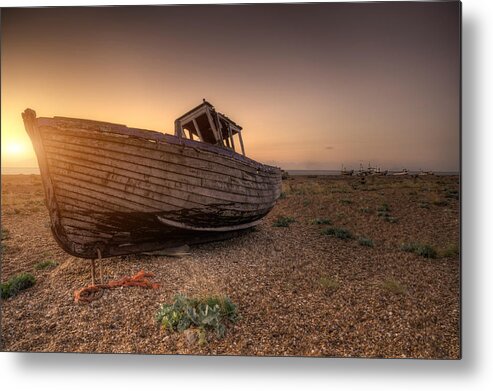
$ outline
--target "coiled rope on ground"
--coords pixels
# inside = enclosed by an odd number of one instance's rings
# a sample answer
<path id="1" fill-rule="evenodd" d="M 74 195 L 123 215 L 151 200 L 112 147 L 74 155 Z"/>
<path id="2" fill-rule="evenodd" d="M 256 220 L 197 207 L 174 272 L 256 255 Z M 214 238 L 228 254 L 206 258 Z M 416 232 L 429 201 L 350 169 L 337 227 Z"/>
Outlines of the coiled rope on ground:
<path id="1" fill-rule="evenodd" d="M 118 287 L 133 286 L 149 289 L 156 289 L 161 286 L 157 283 L 150 281 L 149 278 L 153 278 L 155 274 L 143 271 L 139 271 L 138 273 L 131 277 L 126 276 L 121 279 L 108 282 L 107 284 L 93 284 L 75 291 L 74 296 L 76 303 L 89 303 L 100 298 L 104 289 L 113 289 Z"/>

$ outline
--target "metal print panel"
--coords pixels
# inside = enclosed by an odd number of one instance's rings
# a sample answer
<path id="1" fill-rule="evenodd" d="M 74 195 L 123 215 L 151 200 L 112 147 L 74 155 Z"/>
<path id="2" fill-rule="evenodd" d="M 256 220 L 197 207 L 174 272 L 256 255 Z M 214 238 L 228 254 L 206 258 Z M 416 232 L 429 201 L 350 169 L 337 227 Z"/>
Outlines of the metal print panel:
<path id="1" fill-rule="evenodd" d="M 460 359 L 460 61 L 461 3 L 451 2 L 418 2 L 27 8 L 2 8 L 2 165 L 1 342 L 3 351 L 273 356 Z"/>

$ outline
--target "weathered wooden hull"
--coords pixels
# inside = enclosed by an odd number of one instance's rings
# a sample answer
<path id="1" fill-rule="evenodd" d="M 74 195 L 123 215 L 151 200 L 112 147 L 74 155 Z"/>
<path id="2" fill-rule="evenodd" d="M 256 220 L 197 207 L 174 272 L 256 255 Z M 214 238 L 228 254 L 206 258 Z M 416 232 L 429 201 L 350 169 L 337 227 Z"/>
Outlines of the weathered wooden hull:
<path id="1" fill-rule="evenodd" d="M 134 129 L 121 125 L 57 117 L 53 118 L 37 118 L 33 110 L 26 110 L 23 115 L 26 129 L 31 138 L 38 160 L 43 181 L 53 234 L 61 246 L 72 255 L 85 258 L 94 258 L 99 248 L 103 257 L 151 251 L 182 244 L 208 241 L 232 236 L 253 226 L 272 209 L 281 191 L 281 169 L 263 165 L 227 149 L 142 129 Z"/>

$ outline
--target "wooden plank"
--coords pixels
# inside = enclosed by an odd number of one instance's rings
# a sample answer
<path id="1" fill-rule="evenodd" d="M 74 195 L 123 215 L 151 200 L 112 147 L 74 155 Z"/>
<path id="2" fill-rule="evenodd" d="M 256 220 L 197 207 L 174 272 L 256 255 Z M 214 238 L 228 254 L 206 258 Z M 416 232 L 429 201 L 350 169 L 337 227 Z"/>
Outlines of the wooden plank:
<path id="1" fill-rule="evenodd" d="M 93 154 L 98 152 L 109 158 L 119 159 L 125 154 L 125 158 L 137 158 L 137 163 L 143 161 L 140 164 L 157 168 L 165 168 L 165 165 L 170 164 L 181 167 L 180 172 L 196 170 L 202 175 L 202 171 L 216 174 L 216 178 L 227 176 L 237 178 L 255 183 L 280 184 L 280 177 L 273 177 L 257 176 L 256 174 L 223 166 L 215 162 L 206 160 L 189 158 L 175 154 L 171 154 L 160 151 L 151 151 L 141 147 L 119 144 L 109 141 L 103 141 L 91 139 L 77 140 L 71 137 L 51 134 L 45 136 L 44 143 L 55 148 L 70 150 Z"/>
<path id="2" fill-rule="evenodd" d="M 237 134 L 239 135 L 239 139 L 242 152 L 243 155 L 245 155 L 245 150 L 242 138 L 242 133 L 240 132 Z"/>
<path id="3" fill-rule="evenodd" d="M 205 113 L 206 113 L 206 107 L 205 106 L 203 107 L 198 107 L 195 109 L 182 116 L 177 119 L 182 125 L 187 124 L 187 123 L 192 121 L 201 115 Z"/>
<path id="4" fill-rule="evenodd" d="M 59 208 L 61 211 L 66 208 L 72 206 L 72 207 L 83 206 L 87 209 L 92 211 L 92 213 L 108 213 L 112 212 L 117 213 L 130 213 L 135 212 L 135 208 L 131 208 L 127 206 L 124 206 L 107 199 L 108 198 L 99 199 L 79 193 L 74 189 L 65 190 L 65 189 L 59 186 L 56 189 L 57 198 L 60 204 Z M 151 210 L 155 212 L 158 210 Z"/>
<path id="5" fill-rule="evenodd" d="M 105 133 L 111 133 L 115 135 L 128 136 L 156 142 L 164 142 L 164 134 L 160 132 L 145 129 L 133 128 L 128 128 L 126 125 L 114 124 L 106 122 L 79 119 L 63 117 L 58 117 L 50 118 L 40 117 L 38 120 L 38 127 L 49 126 L 55 126 L 63 128 L 77 128 L 83 130 L 99 131 Z"/>
<path id="6" fill-rule="evenodd" d="M 112 215 L 107 213 L 105 214 L 95 212 L 91 209 L 85 209 L 71 205 L 64 204 L 64 206 L 60 205 L 60 213 L 63 218 L 68 218 L 76 220 L 82 223 L 89 224 L 93 226 L 97 226 L 108 231 L 120 231 L 122 228 L 120 224 L 111 217 Z M 127 214 L 130 226 L 132 219 L 131 214 Z M 134 219 L 136 225 L 138 222 L 138 220 Z M 62 204 L 64 203 L 60 202 Z"/>
<path id="7" fill-rule="evenodd" d="M 91 236 L 103 239 L 110 239 L 115 235 L 108 232 L 104 232 L 102 229 L 97 230 L 92 227 L 93 229 L 90 229 L 91 227 L 87 227 L 83 224 L 72 219 L 66 218 L 62 218 L 62 224 L 64 225 L 65 231 L 69 234 L 74 233 L 83 236 Z"/>
<path id="8" fill-rule="evenodd" d="M 184 148 L 183 144 L 177 144 L 173 145 L 161 144 L 158 147 L 138 140 L 134 143 L 121 142 L 128 140 L 111 137 L 105 137 L 104 135 L 88 134 L 80 135 L 76 132 L 72 134 L 71 132 L 62 132 L 53 128 L 50 132 L 44 131 L 44 141 L 57 141 L 69 145 L 89 145 L 93 148 L 102 148 L 106 145 L 110 150 L 132 154 L 136 156 L 148 157 L 160 161 L 164 160 L 168 162 L 188 167 L 202 168 L 214 172 L 223 174 L 226 172 L 231 176 L 242 178 L 247 178 L 255 182 L 263 182 L 271 183 L 280 179 L 280 174 L 267 173 L 259 171 L 258 174 L 256 168 L 247 166 L 238 162 L 234 163 L 223 164 L 227 159 L 218 159 L 214 154 L 202 153 L 191 148 Z M 190 140 L 182 139 L 182 142 L 191 142 Z"/>
<path id="9" fill-rule="evenodd" d="M 264 197 L 260 196 L 249 196 L 245 194 L 240 195 L 193 186 L 171 181 L 151 179 L 143 180 L 132 178 L 125 171 L 124 175 L 117 173 L 113 170 L 110 172 L 102 171 L 99 167 L 95 168 L 81 167 L 76 164 L 69 164 L 57 161 L 56 159 L 49 159 L 52 173 L 70 177 L 91 183 L 98 183 L 102 185 L 117 184 L 123 186 L 123 191 L 133 194 L 142 194 L 141 190 L 145 190 L 149 193 L 143 196 L 181 207 L 188 206 L 191 202 L 202 206 L 222 204 L 226 203 L 253 204 L 253 205 L 274 202 L 274 193 Z"/>
<path id="10" fill-rule="evenodd" d="M 209 113 L 209 109 L 206 109 L 206 114 L 209 121 L 209 123 L 212 129 L 216 139 L 216 142 L 220 144 L 220 145 L 224 145 L 221 135 L 219 133 L 220 130 L 218 129 L 217 128 L 214 120 L 210 112 Z"/>
<path id="11" fill-rule="evenodd" d="M 77 163 L 66 163 L 54 158 L 49 157 L 49 161 L 52 172 L 68 175 L 77 173 L 83 180 L 93 177 L 100 178 L 104 181 L 111 181 L 143 189 L 149 190 L 156 193 L 160 196 L 192 201 L 202 205 L 213 205 L 219 203 L 232 202 L 250 204 L 260 204 L 275 201 L 275 193 L 271 192 L 268 196 L 252 195 L 245 194 L 239 195 L 186 184 L 178 182 L 136 175 L 125 171 L 114 168 L 108 171 L 99 167 L 87 167 L 81 166 Z"/>
<path id="12" fill-rule="evenodd" d="M 224 182 L 211 178 L 201 178 L 194 176 L 184 175 L 175 171 L 169 171 L 169 165 L 166 165 L 167 170 L 138 165 L 129 165 L 128 162 L 114 159 L 110 161 L 106 158 L 95 155 L 90 155 L 58 149 L 50 151 L 50 160 L 54 160 L 71 165 L 75 164 L 85 168 L 92 168 L 97 167 L 106 172 L 117 173 L 145 181 L 170 181 L 188 186 L 192 189 L 198 187 L 241 195 L 262 196 L 278 196 L 280 191 L 280 187 L 266 184 L 256 184 L 256 187 L 250 186 L 243 186 L 240 181 L 233 183 Z"/>
<path id="13" fill-rule="evenodd" d="M 22 114 L 22 116 L 25 128 L 32 142 L 37 158 L 43 185 L 47 205 L 51 221 L 51 227 L 55 237 L 60 242 L 67 242 L 67 237 L 60 223 L 60 217 L 54 187 L 49 170 L 49 166 L 47 161 L 42 138 L 41 136 L 35 111 L 27 108 Z"/>
<path id="14" fill-rule="evenodd" d="M 91 122 L 100 123 L 95 121 L 86 121 L 78 120 L 73 122 L 60 122 L 56 119 L 43 118 L 37 120 L 43 124 L 39 127 L 49 127 L 58 128 L 62 131 L 73 130 L 81 134 L 85 133 L 94 134 L 133 141 L 140 141 L 149 146 L 163 143 L 164 142 L 169 143 L 186 141 L 174 136 L 153 131 L 138 129 L 142 131 L 146 134 L 153 134 L 154 137 L 149 136 L 141 137 L 141 140 L 135 140 L 136 136 L 132 138 L 114 136 L 125 136 L 125 133 L 119 135 L 118 130 L 121 125 L 114 125 L 113 128 L 113 134 L 109 134 L 102 129 L 90 124 Z M 191 141 L 191 144 L 185 142 L 185 145 L 193 146 L 194 148 L 212 152 L 217 155 L 221 155 L 228 158 L 248 164 L 261 171 L 272 172 L 276 174 L 280 172 L 280 168 L 265 165 L 227 149 L 216 146 L 206 143 Z M 150 143 L 147 141 L 155 141 Z M 109 123 L 108 126 L 113 125 Z M 125 129 L 132 129 L 125 127 Z"/>
<path id="15" fill-rule="evenodd" d="M 72 175 L 68 172 L 62 174 L 59 169 L 52 173 L 52 177 L 56 185 L 63 183 L 76 189 L 80 188 L 84 188 L 91 191 L 100 193 L 104 196 L 134 203 L 137 212 L 139 207 L 145 207 L 154 208 L 163 211 L 168 211 L 180 209 L 190 209 L 196 207 L 201 207 L 202 205 L 189 201 L 183 200 L 179 200 L 161 197 L 152 192 L 133 187 L 128 187 L 120 183 L 107 181 L 106 183 L 99 178 L 76 176 Z"/>
<path id="16" fill-rule="evenodd" d="M 98 184 L 82 182 L 77 179 L 55 175 L 56 190 L 56 194 L 82 200 L 94 204 L 99 207 L 94 211 L 105 212 L 109 205 L 115 212 L 126 210 L 117 208 L 122 207 L 130 212 L 161 213 L 167 211 L 175 211 L 183 209 L 191 209 L 177 207 L 139 197 L 132 194 L 128 194 L 113 188 L 108 188 Z M 259 203 L 254 205 L 233 203 L 227 204 L 216 204 L 201 207 L 205 210 L 211 210 L 211 215 L 218 214 L 224 214 L 229 212 L 236 216 L 246 215 L 245 216 L 255 215 L 266 210 L 270 210 L 274 205 L 274 201 L 267 203 Z M 90 197 L 88 199 L 83 197 Z M 199 206 L 196 207 L 200 210 Z M 70 192 L 70 194 L 65 193 Z"/>
<path id="17" fill-rule="evenodd" d="M 198 136 L 200 141 L 203 142 L 204 142 L 204 139 L 202 135 L 199 127 L 197 123 L 195 117 L 193 120 L 193 124 Z"/>
<path id="18" fill-rule="evenodd" d="M 231 140 L 231 144 L 234 151 L 235 151 L 235 146 L 233 136 L 231 129 L 231 127 L 228 123 L 228 130 L 229 136 Z"/>
<path id="19" fill-rule="evenodd" d="M 101 201 L 103 205 L 107 203 L 121 206 L 135 212 L 141 213 L 160 212 L 164 210 L 176 210 L 181 208 L 175 207 L 156 202 L 141 203 L 142 200 L 135 196 L 127 197 L 125 193 L 102 186 L 98 186 L 94 184 L 90 184 L 80 183 L 76 180 L 59 176 L 53 176 L 56 186 L 56 194 L 62 194 L 67 191 L 72 193 L 72 197 L 79 195 L 88 197 L 91 199 Z"/>

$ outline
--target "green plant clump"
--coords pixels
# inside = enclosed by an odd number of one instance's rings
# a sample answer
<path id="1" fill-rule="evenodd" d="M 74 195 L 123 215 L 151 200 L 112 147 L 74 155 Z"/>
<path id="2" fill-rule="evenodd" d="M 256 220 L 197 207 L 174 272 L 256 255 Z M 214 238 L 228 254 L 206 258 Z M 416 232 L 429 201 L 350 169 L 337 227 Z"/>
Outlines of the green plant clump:
<path id="1" fill-rule="evenodd" d="M 273 226 L 276 227 L 288 227 L 289 225 L 290 224 L 294 222 L 295 220 L 294 218 L 285 216 L 280 216 L 273 222 Z"/>
<path id="2" fill-rule="evenodd" d="M 27 289 L 35 284 L 35 280 L 34 276 L 28 273 L 23 273 L 16 275 L 11 278 L 6 282 L 0 284 L 1 298 L 4 299 L 15 296 L 21 291 Z"/>
<path id="3" fill-rule="evenodd" d="M 57 266 L 57 263 L 53 260 L 47 260 L 39 262 L 35 265 L 35 269 L 38 270 L 43 270 Z"/>
<path id="4" fill-rule="evenodd" d="M 325 218 L 317 218 L 313 220 L 313 224 L 318 225 L 330 225 L 331 223 L 331 221 L 329 219 Z"/>
<path id="5" fill-rule="evenodd" d="M 380 212 L 389 212 L 390 210 L 390 208 L 388 204 L 386 203 L 384 203 L 376 209 Z"/>
<path id="6" fill-rule="evenodd" d="M 445 196 L 446 198 L 450 198 L 458 200 L 459 198 L 459 192 L 460 191 L 456 190 L 449 189 L 448 191 L 447 189 Z"/>
<path id="7" fill-rule="evenodd" d="M 224 321 L 236 322 L 239 318 L 236 305 L 232 303 L 229 298 L 213 296 L 204 298 L 189 298 L 180 294 L 175 296 L 173 304 L 163 304 L 156 315 L 157 322 L 161 324 L 162 328 L 166 330 L 182 332 L 191 327 L 196 327 L 203 332 L 207 329 L 211 329 L 215 331 L 218 338 L 222 338 L 225 333 L 225 326 Z"/>
<path id="8" fill-rule="evenodd" d="M 3 228 L 1 228 L 1 240 L 5 240 L 9 239 L 10 235 L 8 230 Z"/>
<path id="9" fill-rule="evenodd" d="M 425 258 L 437 258 L 437 252 L 432 246 L 424 244 L 414 243 L 406 243 L 401 246 L 401 250 L 407 252 L 411 252 L 416 254 Z"/>
<path id="10" fill-rule="evenodd" d="M 460 254 L 460 250 L 458 245 L 457 244 L 454 244 L 450 245 L 442 251 L 441 256 L 446 258 L 458 256 Z"/>
<path id="11" fill-rule="evenodd" d="M 398 218 L 388 215 L 383 217 L 383 220 L 391 223 L 397 223 L 399 221 Z"/>
<path id="12" fill-rule="evenodd" d="M 340 284 L 339 283 L 338 281 L 330 277 L 326 276 L 323 276 L 319 278 L 319 283 L 321 287 L 329 291 L 334 291 L 338 289 Z"/>
<path id="13" fill-rule="evenodd" d="M 327 227 L 321 231 L 323 235 L 333 236 L 337 237 L 337 238 L 345 240 L 353 238 L 353 237 L 352 233 L 348 230 L 343 228 Z"/>
<path id="14" fill-rule="evenodd" d="M 382 284 L 382 288 L 383 288 L 395 294 L 402 294 L 406 292 L 406 287 L 404 286 L 398 281 L 394 279 L 386 279 Z"/>
<path id="15" fill-rule="evenodd" d="M 372 240 L 368 238 L 364 237 L 360 237 L 358 241 L 359 244 L 363 246 L 370 247 L 374 247 L 374 244 Z"/>
<path id="16" fill-rule="evenodd" d="M 434 200 L 433 203 L 435 206 L 446 206 L 448 205 L 448 201 L 444 200 Z"/>

